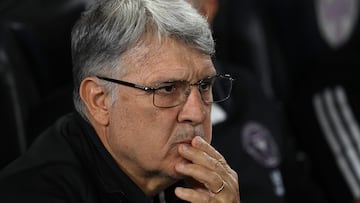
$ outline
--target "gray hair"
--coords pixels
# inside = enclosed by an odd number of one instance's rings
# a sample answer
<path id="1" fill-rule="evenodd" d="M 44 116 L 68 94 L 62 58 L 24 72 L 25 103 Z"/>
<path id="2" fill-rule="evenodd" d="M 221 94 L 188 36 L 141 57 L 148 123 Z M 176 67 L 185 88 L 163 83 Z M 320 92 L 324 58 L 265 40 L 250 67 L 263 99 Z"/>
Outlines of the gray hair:
<path id="1" fill-rule="evenodd" d="M 72 55 L 73 65 L 74 91 L 74 104 L 77 111 L 83 116 L 86 115 L 84 105 L 79 95 L 79 88 L 81 83 L 84 78 L 98 75 L 105 75 L 110 76 L 117 73 L 121 73 L 121 56 L 127 51 L 141 44 L 145 39 L 146 35 L 152 34 L 161 37 L 170 37 L 177 40 L 206 54 L 213 55 L 215 51 L 212 34 L 206 19 L 202 16 L 184 0 L 98 0 L 84 12 L 73 28 L 72 33 Z M 111 91 L 111 84 L 106 87 Z"/>

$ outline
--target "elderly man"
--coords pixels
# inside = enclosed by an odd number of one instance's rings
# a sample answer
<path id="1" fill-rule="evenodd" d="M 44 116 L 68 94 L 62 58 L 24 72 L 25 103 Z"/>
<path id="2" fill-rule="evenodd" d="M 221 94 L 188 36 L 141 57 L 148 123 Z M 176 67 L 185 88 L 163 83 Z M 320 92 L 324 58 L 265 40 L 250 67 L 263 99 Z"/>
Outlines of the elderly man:
<path id="1" fill-rule="evenodd" d="M 74 86 L 74 103 L 77 111 L 61 118 L 38 138 L 27 153 L 6 167 L 0 175 L 0 199 L 1 203 L 12 202 L 62 202 L 177 202 L 181 201 L 196 202 L 240 202 L 237 173 L 229 167 L 222 155 L 210 145 L 212 135 L 210 116 L 212 103 L 226 100 L 230 95 L 232 79 L 229 75 L 217 73 L 210 57 L 214 52 L 214 43 L 207 22 L 189 4 L 182 0 L 103 0 L 94 4 L 84 13 L 73 28 L 72 43 Z M 219 95 L 215 87 L 219 83 L 224 88 Z"/>

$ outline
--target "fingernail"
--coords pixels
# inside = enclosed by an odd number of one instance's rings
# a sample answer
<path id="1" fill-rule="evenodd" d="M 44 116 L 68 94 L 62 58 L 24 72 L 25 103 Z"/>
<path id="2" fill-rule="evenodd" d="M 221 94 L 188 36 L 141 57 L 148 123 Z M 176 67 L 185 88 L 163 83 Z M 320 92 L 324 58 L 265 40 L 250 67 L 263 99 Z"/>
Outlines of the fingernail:
<path id="1" fill-rule="evenodd" d="M 184 167 L 185 167 L 183 163 L 179 163 L 176 165 L 176 169 L 180 171 L 183 171 Z"/>
<path id="2" fill-rule="evenodd" d="M 184 144 L 182 145 L 181 146 L 181 150 L 186 151 L 188 150 L 189 146 L 185 144 Z"/>
<path id="3" fill-rule="evenodd" d="M 178 197 L 182 198 L 181 197 L 185 195 L 184 190 L 184 189 L 180 187 L 176 187 L 175 189 L 175 193 Z"/>
<path id="4" fill-rule="evenodd" d="M 195 144 L 199 145 L 205 142 L 200 136 L 196 136 L 195 139 Z"/>

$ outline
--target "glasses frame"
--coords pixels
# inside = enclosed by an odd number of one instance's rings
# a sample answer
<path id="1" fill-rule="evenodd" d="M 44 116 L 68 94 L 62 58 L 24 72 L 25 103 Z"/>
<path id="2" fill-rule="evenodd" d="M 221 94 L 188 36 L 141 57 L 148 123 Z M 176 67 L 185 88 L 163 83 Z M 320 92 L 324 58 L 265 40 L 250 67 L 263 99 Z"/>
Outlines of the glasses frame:
<path id="1" fill-rule="evenodd" d="M 146 86 L 133 83 L 125 81 L 115 79 L 102 76 L 95 76 L 99 79 L 110 82 L 138 89 L 143 91 L 152 93 L 153 95 L 153 104 L 155 107 L 162 108 L 170 108 L 175 107 L 182 104 L 184 102 L 180 102 L 179 104 L 167 107 L 157 106 L 155 103 L 155 91 L 162 88 L 163 87 L 155 88 Z M 230 82 L 229 94 L 223 99 L 215 102 L 208 102 L 204 101 L 203 97 L 201 97 L 203 102 L 207 104 L 214 103 L 218 103 L 227 100 L 230 96 L 232 88 L 232 81 L 234 81 L 234 79 L 228 74 L 216 74 L 216 75 L 208 77 L 204 79 L 202 79 L 195 83 L 191 83 L 187 81 L 189 85 L 189 87 L 192 86 L 199 86 L 203 81 L 211 79 L 220 77 L 221 78 L 228 79 Z"/>

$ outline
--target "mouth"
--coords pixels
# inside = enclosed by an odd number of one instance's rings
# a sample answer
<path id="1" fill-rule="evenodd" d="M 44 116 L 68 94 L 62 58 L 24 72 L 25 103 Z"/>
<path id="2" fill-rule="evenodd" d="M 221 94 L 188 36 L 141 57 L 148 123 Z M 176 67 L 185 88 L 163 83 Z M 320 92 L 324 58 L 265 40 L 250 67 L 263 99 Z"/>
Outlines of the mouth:
<path id="1" fill-rule="evenodd" d="M 192 141 L 192 139 L 187 139 L 189 140 L 184 140 L 177 143 L 179 144 L 186 144 L 191 145 Z"/>
<path id="2" fill-rule="evenodd" d="M 204 132 L 202 128 L 200 127 L 191 127 L 187 126 L 178 131 L 177 132 L 173 138 L 174 138 L 173 142 L 171 142 L 175 145 L 177 145 L 186 144 L 191 146 L 192 140 L 197 136 L 204 137 Z"/>
<path id="3" fill-rule="evenodd" d="M 192 145 L 192 141 L 195 136 L 196 138 L 196 135 L 191 135 L 193 136 L 186 136 L 186 139 L 185 137 L 182 139 L 177 140 L 175 143 L 175 145 L 176 145 L 178 146 L 183 144 L 191 146 Z"/>

